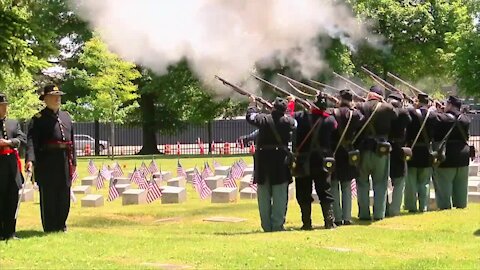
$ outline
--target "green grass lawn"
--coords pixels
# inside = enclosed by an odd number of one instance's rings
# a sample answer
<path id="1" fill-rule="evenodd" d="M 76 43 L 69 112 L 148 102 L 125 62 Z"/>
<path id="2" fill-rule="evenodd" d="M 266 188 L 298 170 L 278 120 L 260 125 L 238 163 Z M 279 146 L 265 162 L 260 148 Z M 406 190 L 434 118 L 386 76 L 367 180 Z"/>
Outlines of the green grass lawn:
<path id="1" fill-rule="evenodd" d="M 458 269 L 480 269 L 480 204 L 470 204 L 468 209 L 426 213 L 414 215 L 404 215 L 374 223 L 357 223 L 353 226 L 341 227 L 335 230 L 324 230 L 320 228 L 323 224 L 320 206 L 313 208 L 313 221 L 320 229 L 306 232 L 296 230 L 301 226 L 299 207 L 294 200 L 290 201 L 286 226 L 289 231 L 276 233 L 261 233 L 255 200 L 242 200 L 232 204 L 211 204 L 209 200 L 201 201 L 188 183 L 188 202 L 177 205 L 162 205 L 159 200 L 149 205 L 121 206 L 121 199 L 111 202 L 106 202 L 103 208 L 81 208 L 79 200 L 72 206 L 68 222 L 69 230 L 66 234 L 42 234 L 37 193 L 34 203 L 22 203 L 17 228 L 21 241 L 0 242 L 0 269 L 18 268 L 31 269 L 58 269 L 125 268 L 153 269 L 157 268 L 174 269 L 184 266 L 207 269 L 216 268 L 228 269 L 249 268 L 261 269 L 282 268 L 306 269 L 319 268 L 342 268 L 357 269 L 361 268 Z M 240 217 L 248 220 L 240 223 L 211 223 L 202 220 L 213 216 Z M 175 171 L 177 159 L 157 159 L 163 170 Z M 130 171 L 143 160 L 139 158 L 119 159 L 119 163 Z M 204 159 L 197 158 L 181 159 L 183 167 L 203 166 Z M 87 159 L 80 159 L 79 172 L 81 177 L 86 176 Z M 230 165 L 237 157 L 217 159 L 223 165 Z M 109 160 L 95 159 L 96 164 L 111 164 Z M 107 188 L 98 193 L 94 188 L 95 193 L 107 194 Z M 251 157 L 245 157 L 246 163 L 251 163 Z M 358 212 L 354 206 L 353 215 Z M 145 158 L 147 166 L 150 158 Z"/>

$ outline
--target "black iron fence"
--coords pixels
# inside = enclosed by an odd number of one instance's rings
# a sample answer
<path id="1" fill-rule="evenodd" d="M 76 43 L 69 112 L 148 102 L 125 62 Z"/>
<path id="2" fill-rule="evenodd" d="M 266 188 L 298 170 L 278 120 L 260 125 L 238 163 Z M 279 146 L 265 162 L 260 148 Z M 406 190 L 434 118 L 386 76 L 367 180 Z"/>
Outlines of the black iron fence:
<path id="1" fill-rule="evenodd" d="M 256 129 L 247 123 L 243 118 L 236 120 L 217 120 L 201 125 L 187 124 L 185 128 L 173 134 L 167 135 L 156 132 L 155 136 L 158 150 L 167 155 L 191 155 L 214 154 L 222 154 L 226 155 L 235 154 L 247 154 L 252 150 L 247 143 L 238 139 L 242 136 L 250 134 Z M 98 138 L 98 142 L 99 148 L 97 154 L 102 155 L 109 155 L 113 153 L 115 155 L 131 155 L 136 154 L 143 148 L 143 131 L 141 126 L 119 125 L 114 125 L 113 139 L 110 124 L 96 123 L 75 123 L 75 143 L 77 151 L 77 155 L 95 155 L 95 139 Z"/>
<path id="2" fill-rule="evenodd" d="M 251 153 L 253 151 L 252 146 L 238 139 L 253 132 L 255 128 L 247 123 L 244 119 L 237 119 L 233 120 L 217 120 L 201 125 L 187 124 L 185 128 L 173 134 L 168 135 L 164 135 L 158 132 L 155 135 L 158 150 L 165 155 L 197 155 L 218 154 L 222 155 L 243 154 Z M 110 124 L 98 123 L 90 123 L 75 123 L 75 143 L 78 156 L 99 155 L 104 156 L 112 154 L 116 156 L 137 154 L 143 148 L 143 131 L 141 126 L 123 125 L 114 125 L 114 139 L 112 140 Z M 480 156 L 480 114 L 471 114 L 470 136 L 470 144 L 475 146 L 477 150 L 477 156 Z M 96 141 L 98 145 L 97 151 L 95 151 Z"/>

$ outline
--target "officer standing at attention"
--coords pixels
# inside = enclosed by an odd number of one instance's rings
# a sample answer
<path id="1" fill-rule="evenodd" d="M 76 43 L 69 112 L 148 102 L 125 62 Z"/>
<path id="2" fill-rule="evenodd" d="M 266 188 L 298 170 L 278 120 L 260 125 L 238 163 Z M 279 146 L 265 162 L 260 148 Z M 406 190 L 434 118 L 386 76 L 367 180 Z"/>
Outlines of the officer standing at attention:
<path id="1" fill-rule="evenodd" d="M 458 97 L 450 96 L 446 104 L 444 113 L 440 113 L 438 116 L 440 122 L 436 130 L 435 137 L 435 143 L 441 143 L 446 140 L 445 147 L 445 160 L 440 163 L 438 167 L 434 168 L 434 181 L 436 202 L 439 209 L 450 209 L 452 206 L 458 208 L 466 208 L 468 195 L 468 170 L 470 154 L 470 148 L 468 144 L 470 120 L 468 116 L 459 112 L 462 104 Z"/>
<path id="2" fill-rule="evenodd" d="M 27 137 L 26 170 L 31 171 L 33 166 L 35 179 L 39 187 L 40 195 L 40 203 L 42 223 L 45 232 L 64 232 L 67 230 L 66 221 L 68 217 L 70 206 L 70 191 L 73 173 L 76 166 L 76 157 L 74 141 L 74 132 L 72 120 L 68 113 L 60 109 L 61 103 L 61 96 L 65 94 L 55 85 L 48 85 L 43 90 L 39 98 L 45 102 L 46 108 L 35 115 L 30 122 Z"/>
<path id="3" fill-rule="evenodd" d="M 392 199 L 389 205 L 387 201 L 387 210 L 386 215 L 391 216 L 399 215 L 403 199 L 405 184 L 405 179 L 407 172 L 407 158 L 411 156 L 411 152 L 410 150 L 407 156 L 403 149 L 406 143 L 406 130 L 412 119 L 411 118 L 407 109 L 403 108 L 403 95 L 397 92 L 393 92 L 388 96 L 388 101 L 394 108 L 398 117 L 394 120 L 393 120 L 389 136 L 389 141 L 392 147 L 392 150 L 390 156 L 390 177 L 392 182 L 393 190 Z"/>
<path id="4" fill-rule="evenodd" d="M 332 194 L 334 199 L 333 208 L 336 226 L 343 225 L 351 225 L 352 221 L 351 217 L 352 199 L 351 182 L 358 177 L 358 168 L 349 161 L 349 152 L 353 150 L 352 141 L 353 138 L 360 127 L 363 120 L 363 116 L 359 110 L 353 108 L 352 99 L 353 101 L 353 93 L 349 90 L 341 90 L 339 94 L 340 98 L 339 107 L 333 110 L 333 114 L 338 124 L 338 128 L 333 134 L 333 139 L 332 146 L 335 147 L 335 168 L 332 175 Z"/>
<path id="5" fill-rule="evenodd" d="M 288 158 L 290 151 L 287 146 L 291 140 L 291 132 L 296 128 L 296 123 L 294 119 L 285 114 L 287 107 L 287 100 L 277 97 L 274 102 L 272 113 L 258 113 L 256 102 L 254 97 L 250 97 L 250 104 L 247 111 L 246 118 L 247 122 L 255 126 L 259 129 L 256 139 L 256 144 L 257 148 L 254 155 L 254 183 L 257 183 L 257 197 L 262 229 L 266 232 L 279 231 L 285 230 L 284 226 L 288 202 L 288 185 L 292 182 L 292 178 L 289 166 Z"/>
<path id="6" fill-rule="evenodd" d="M 19 190 L 24 182 L 21 170 L 21 165 L 18 150 L 21 144 L 26 144 L 26 136 L 21 130 L 18 121 L 7 118 L 8 106 L 8 101 L 5 94 L 0 93 L 0 240 L 5 240 L 16 239 L 15 233 L 16 221 L 15 214 L 17 210 L 19 195 Z"/>
<path id="7" fill-rule="evenodd" d="M 397 117 L 395 110 L 391 104 L 383 102 L 384 90 L 378 86 L 372 86 L 367 96 L 367 101 L 362 103 L 357 104 L 357 107 L 364 116 L 365 122 L 357 134 L 359 140 L 354 139 L 358 144 L 360 152 L 359 176 L 357 180 L 359 215 L 359 220 L 371 221 L 369 197 L 369 180 L 371 175 L 374 194 L 373 216 L 374 220 L 381 220 L 385 217 L 387 194 L 387 185 L 389 176 L 391 144 L 387 140 L 391 130 L 391 125 Z"/>

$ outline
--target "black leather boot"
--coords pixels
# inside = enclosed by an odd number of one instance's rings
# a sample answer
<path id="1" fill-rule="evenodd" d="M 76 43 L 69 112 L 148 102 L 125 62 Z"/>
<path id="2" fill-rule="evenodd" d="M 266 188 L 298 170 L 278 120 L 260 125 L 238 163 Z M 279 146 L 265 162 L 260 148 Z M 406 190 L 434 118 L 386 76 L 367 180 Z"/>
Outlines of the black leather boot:
<path id="1" fill-rule="evenodd" d="M 303 225 L 301 228 L 301 230 L 312 230 L 313 228 L 312 229 L 311 210 L 311 204 L 302 204 L 300 205 L 301 211 L 302 221 Z"/>
<path id="2" fill-rule="evenodd" d="M 321 204 L 322 211 L 324 218 L 325 225 L 325 229 L 333 229 L 337 227 L 335 223 L 334 222 L 335 218 L 334 217 L 333 207 L 331 203 L 325 203 Z"/>

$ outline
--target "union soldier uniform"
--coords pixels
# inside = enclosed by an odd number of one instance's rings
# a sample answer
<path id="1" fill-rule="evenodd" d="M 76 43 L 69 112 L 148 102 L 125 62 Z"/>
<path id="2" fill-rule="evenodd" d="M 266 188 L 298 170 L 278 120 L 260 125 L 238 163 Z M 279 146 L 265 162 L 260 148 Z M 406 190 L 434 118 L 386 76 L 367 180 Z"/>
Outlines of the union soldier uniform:
<path id="1" fill-rule="evenodd" d="M 407 172 L 407 159 L 408 157 L 404 151 L 404 149 L 406 142 L 406 127 L 411 123 L 411 118 L 408 110 L 402 107 L 403 95 L 400 93 L 393 92 L 389 96 L 391 103 L 395 108 L 398 118 L 393 120 L 389 136 L 389 141 L 392 147 L 392 150 L 390 154 L 390 177 L 392 182 L 393 190 L 392 199 L 389 205 L 387 201 L 387 215 L 392 216 L 398 215 L 402 204 L 405 185 L 405 179 Z"/>
<path id="2" fill-rule="evenodd" d="M 42 224 L 45 232 L 66 231 L 66 221 L 68 217 L 70 206 L 70 191 L 73 171 L 76 166 L 76 157 L 74 141 L 74 130 L 72 120 L 70 116 L 67 112 L 60 110 L 56 112 L 48 108 L 45 108 L 33 117 L 29 125 L 28 134 L 26 161 L 34 163 L 34 175 L 40 191 L 40 203 Z M 41 99 L 46 95 L 64 95 L 56 86 L 50 86 L 44 88 Z"/>
<path id="3" fill-rule="evenodd" d="M 333 110 L 333 114 L 338 124 L 338 128 L 333 134 L 333 139 L 332 146 L 338 148 L 335 154 L 335 169 L 332 175 L 332 194 L 334 199 L 333 208 L 336 225 L 348 225 L 352 224 L 351 218 L 352 198 L 351 183 L 356 180 L 352 180 L 358 177 L 358 168 L 349 161 L 349 154 L 353 149 L 352 141 L 356 132 L 360 127 L 363 120 L 363 116 L 358 109 L 352 109 L 350 104 L 341 103 L 339 107 Z M 341 90 L 340 95 L 342 101 L 352 102 L 353 95 L 350 90 Z M 341 143 L 339 144 L 340 139 L 342 139 Z"/>
<path id="4" fill-rule="evenodd" d="M 389 176 L 390 160 L 390 145 L 388 142 L 388 136 L 390 132 L 392 123 L 397 117 L 396 113 L 392 105 L 387 103 L 382 103 L 383 93 L 383 89 L 377 86 L 375 86 L 370 89 L 366 102 L 358 104 L 357 107 L 364 116 L 365 123 L 359 132 L 360 138 L 357 142 L 360 151 L 359 174 L 357 181 L 357 186 L 359 213 L 359 220 L 371 220 L 369 201 L 369 180 L 371 175 L 374 194 L 373 219 L 380 220 L 385 217 L 387 194 L 387 185 Z"/>
<path id="5" fill-rule="evenodd" d="M 22 186 L 23 180 L 19 155 L 17 150 L 21 144 L 26 144 L 26 136 L 21 130 L 18 121 L 4 117 L 0 119 L 0 139 L 10 141 L 9 145 L 0 146 L 0 240 L 14 238 L 15 234 L 16 220 L 15 215 L 19 197 L 19 190 Z M 2 93 L 0 93 L 0 104 L 8 104 L 6 96 Z"/>
<path id="6" fill-rule="evenodd" d="M 274 103 L 274 108 L 272 112 L 268 114 L 264 113 L 259 113 L 255 103 L 251 104 L 248 108 L 246 118 L 247 122 L 259 128 L 259 130 L 256 140 L 257 148 L 254 155 L 254 182 L 258 184 L 257 197 L 262 227 L 265 232 L 278 231 L 284 230 L 284 226 L 288 200 L 288 185 L 292 182 L 292 178 L 288 163 L 290 150 L 288 149 L 288 145 L 291 140 L 291 133 L 295 128 L 295 120 L 285 114 L 287 107 L 287 102 L 285 99 L 277 98 Z"/>
<path id="7" fill-rule="evenodd" d="M 438 121 L 436 112 L 428 108 L 428 95 L 418 94 L 419 105 L 417 109 L 413 108 L 409 109 L 409 114 L 413 120 L 407 128 L 407 143 L 412 149 L 412 158 L 408 162 L 408 173 L 405 188 L 404 202 L 405 210 L 412 212 L 418 211 L 423 212 L 427 211 L 430 195 L 430 181 L 433 172 L 432 167 L 432 142 Z M 418 199 L 418 208 L 417 206 Z"/>
<path id="8" fill-rule="evenodd" d="M 337 127 L 337 124 L 334 117 L 325 112 L 326 100 L 324 97 L 318 97 L 315 105 L 321 109 L 313 109 L 309 112 L 303 111 L 294 113 L 294 117 L 298 124 L 294 145 L 296 154 L 298 153 L 295 165 L 294 172 L 298 172 L 295 178 L 296 192 L 296 198 L 301 210 L 302 220 L 303 224 L 302 229 L 308 230 L 312 228 L 311 214 L 312 194 L 312 180 L 318 196 L 322 210 L 326 229 L 335 228 L 332 204 L 334 201 L 331 191 L 330 169 L 334 168 L 334 162 L 329 160 L 332 156 L 332 135 Z"/>
<path id="9" fill-rule="evenodd" d="M 441 162 L 438 168 L 434 168 L 434 181 L 436 202 L 439 209 L 450 209 L 452 206 L 458 208 L 464 208 L 467 206 L 468 186 L 468 171 L 470 152 L 470 148 L 468 143 L 470 119 L 465 115 L 460 113 L 461 101 L 456 97 L 450 96 L 445 109 L 445 113 L 440 113 L 438 116 L 440 122 L 435 134 L 435 143 L 437 144 L 447 137 L 445 148 L 445 160 Z M 447 136 L 451 129 L 451 135 Z"/>

